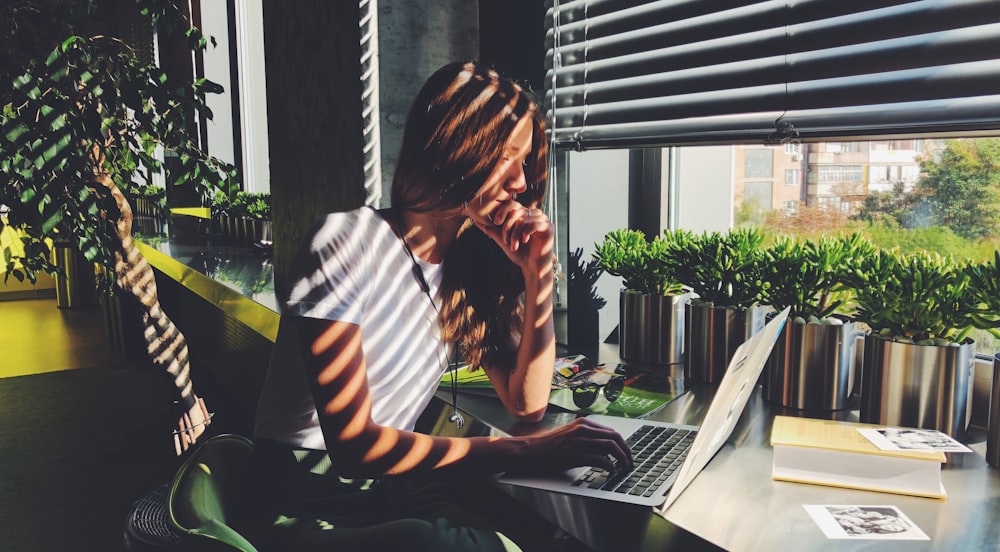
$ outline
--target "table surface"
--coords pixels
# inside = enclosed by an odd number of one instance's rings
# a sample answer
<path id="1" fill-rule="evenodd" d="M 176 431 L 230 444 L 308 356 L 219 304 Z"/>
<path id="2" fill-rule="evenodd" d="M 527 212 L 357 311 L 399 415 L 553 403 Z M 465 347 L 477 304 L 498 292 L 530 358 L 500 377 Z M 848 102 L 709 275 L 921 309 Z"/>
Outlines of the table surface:
<path id="1" fill-rule="evenodd" d="M 768 440 L 774 415 L 804 415 L 763 400 L 758 386 L 731 437 L 662 519 L 649 508 L 504 485 L 503 489 L 597 551 L 658 550 L 676 546 L 699 550 L 717 548 L 739 551 L 806 550 L 827 551 L 879 550 L 934 551 L 1000 550 L 1000 468 L 990 467 L 985 460 L 985 432 L 974 427 L 966 443 L 974 453 L 950 453 L 941 477 L 949 498 L 942 500 L 771 480 L 772 449 Z M 895 505 L 930 537 L 930 541 L 852 540 L 827 540 L 802 505 Z M 475 420 L 468 427 L 482 433 L 523 434 L 563 425 L 577 415 L 551 406 L 542 422 L 527 426 L 512 417 L 495 397 L 461 393 L 458 407 Z M 682 368 L 677 365 L 660 369 L 669 371 L 680 395 L 649 419 L 699 425 L 717 388 L 703 383 L 684 390 Z M 831 419 L 858 421 L 856 409 L 826 414 Z M 451 403 L 450 393 L 438 392 L 439 404 Z"/>
<path id="2" fill-rule="evenodd" d="M 235 245 L 224 242 L 221 238 L 196 231 L 180 223 L 168 228 L 166 223 L 158 222 L 154 228 L 149 217 L 137 217 L 135 235 L 137 246 L 150 264 L 197 295 L 226 312 L 230 316 L 272 341 L 276 338 L 279 316 L 279 309 L 274 287 L 274 272 L 270 250 L 246 245 Z M 185 219 L 192 217 L 174 217 Z"/>

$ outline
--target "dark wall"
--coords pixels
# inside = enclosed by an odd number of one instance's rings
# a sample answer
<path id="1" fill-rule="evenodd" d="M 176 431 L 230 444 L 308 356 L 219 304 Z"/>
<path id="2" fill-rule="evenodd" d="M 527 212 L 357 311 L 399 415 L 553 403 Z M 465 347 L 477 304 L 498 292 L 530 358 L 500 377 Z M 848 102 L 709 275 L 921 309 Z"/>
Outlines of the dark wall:
<path id="1" fill-rule="evenodd" d="M 492 66 L 502 73 L 528 85 L 540 95 L 543 93 L 544 66 L 545 52 L 544 47 L 545 31 L 544 26 L 545 2 L 538 0 L 480 0 L 479 6 L 480 18 L 480 60 Z"/>
<path id="2" fill-rule="evenodd" d="M 358 3 L 322 0 L 296 1 L 293 6 L 282 0 L 264 0 L 263 9 L 267 96 L 269 153 L 274 243 L 275 286 L 280 296 L 285 287 L 288 266 L 304 234 L 315 221 L 328 212 L 348 210 L 364 204 L 363 143 L 362 123 L 359 10 Z"/>

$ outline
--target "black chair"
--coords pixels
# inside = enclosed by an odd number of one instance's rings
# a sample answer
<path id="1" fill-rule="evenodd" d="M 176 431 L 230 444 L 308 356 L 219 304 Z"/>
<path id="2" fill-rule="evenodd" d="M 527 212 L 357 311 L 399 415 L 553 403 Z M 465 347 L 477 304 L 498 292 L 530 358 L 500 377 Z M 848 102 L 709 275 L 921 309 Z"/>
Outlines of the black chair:
<path id="1" fill-rule="evenodd" d="M 247 484 L 253 453 L 253 443 L 248 439 L 239 435 L 223 434 L 209 438 L 193 451 L 178 470 L 170 487 L 167 498 L 169 519 L 174 529 L 183 534 L 183 540 L 192 551 L 258 552 L 256 547 L 235 527 L 242 521 L 246 521 L 248 513 L 247 493 L 253 486 Z"/>
<path id="2" fill-rule="evenodd" d="M 182 542 L 183 534 L 172 525 L 169 519 L 167 504 L 170 483 L 165 483 L 133 503 L 126 519 L 124 538 L 126 549 L 131 552 L 171 552 L 185 549 Z"/>

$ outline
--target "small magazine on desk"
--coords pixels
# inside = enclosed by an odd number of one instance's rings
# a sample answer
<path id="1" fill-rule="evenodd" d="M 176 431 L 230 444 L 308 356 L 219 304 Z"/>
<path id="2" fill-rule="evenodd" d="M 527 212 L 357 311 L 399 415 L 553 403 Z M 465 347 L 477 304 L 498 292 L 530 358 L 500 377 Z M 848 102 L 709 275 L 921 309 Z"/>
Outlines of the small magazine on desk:
<path id="1" fill-rule="evenodd" d="M 676 385 L 669 373 L 658 373 L 633 370 L 620 366 L 615 369 L 610 369 L 602 365 L 595 366 L 582 355 L 557 358 L 553 376 L 553 383 L 548 404 L 582 414 L 604 414 L 629 418 L 639 418 L 647 416 L 663 407 L 677 395 Z M 466 365 L 456 371 L 456 384 L 459 391 L 475 394 L 496 395 L 484 370 L 472 370 Z M 451 389 L 452 375 L 448 372 L 441 377 L 440 389 Z"/>
<path id="2" fill-rule="evenodd" d="M 771 443 L 774 449 L 772 478 L 779 480 L 945 499 L 946 495 L 941 478 L 941 464 L 947 461 L 942 451 L 881 449 L 859 430 L 885 427 L 875 425 L 784 416 L 775 416 L 772 430 Z"/>

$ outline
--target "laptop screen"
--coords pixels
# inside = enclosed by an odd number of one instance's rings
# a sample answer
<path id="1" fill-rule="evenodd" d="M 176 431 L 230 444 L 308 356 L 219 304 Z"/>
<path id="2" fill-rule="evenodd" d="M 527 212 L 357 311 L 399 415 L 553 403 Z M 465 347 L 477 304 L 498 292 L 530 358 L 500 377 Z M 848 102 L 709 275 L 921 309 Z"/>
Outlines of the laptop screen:
<path id="1" fill-rule="evenodd" d="M 673 503 L 721 447 L 732 432 L 754 389 L 775 342 L 785 324 L 790 309 L 786 308 L 775 316 L 765 327 L 740 346 L 734 354 L 691 447 L 665 502 L 655 510 L 662 515 Z"/>

